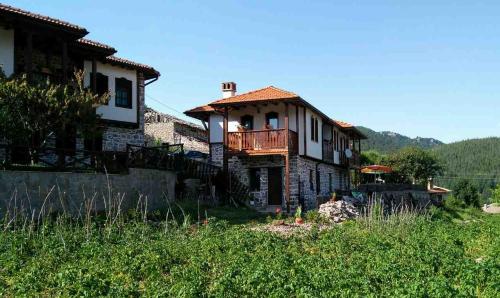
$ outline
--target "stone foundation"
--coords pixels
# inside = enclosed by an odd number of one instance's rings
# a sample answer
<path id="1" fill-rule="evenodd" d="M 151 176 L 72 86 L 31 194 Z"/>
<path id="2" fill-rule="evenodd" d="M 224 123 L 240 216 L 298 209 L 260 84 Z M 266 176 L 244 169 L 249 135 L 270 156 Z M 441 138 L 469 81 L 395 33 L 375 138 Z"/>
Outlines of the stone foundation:
<path id="1" fill-rule="evenodd" d="M 139 129 L 133 129 L 113 127 L 107 127 L 104 132 L 102 137 L 103 143 L 102 151 L 126 151 L 126 146 L 127 144 L 140 146 L 144 146 L 144 134 L 143 130 Z"/>
<path id="2" fill-rule="evenodd" d="M 210 163 L 221 167 L 223 166 L 223 152 L 224 152 L 222 143 L 212 143 L 214 144 L 210 144 Z"/>

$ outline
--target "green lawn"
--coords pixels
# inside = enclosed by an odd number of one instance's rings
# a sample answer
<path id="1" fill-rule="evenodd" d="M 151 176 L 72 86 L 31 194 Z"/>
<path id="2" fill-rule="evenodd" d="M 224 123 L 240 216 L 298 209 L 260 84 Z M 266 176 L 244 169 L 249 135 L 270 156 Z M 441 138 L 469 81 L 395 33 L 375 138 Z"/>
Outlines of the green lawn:
<path id="1" fill-rule="evenodd" d="M 347 223 L 322 232 L 315 229 L 302 236 L 283 237 L 265 232 L 252 231 L 245 225 L 238 224 L 248 221 L 262 221 L 262 215 L 226 207 L 207 209 L 209 216 L 227 217 L 231 222 L 212 220 L 206 226 L 186 225 L 145 224 L 135 221 L 107 228 L 95 224 L 88 230 L 77 224 L 52 223 L 32 232 L 28 229 L 0 232 L 0 296 L 112 296 L 231 297 L 354 297 L 395 297 L 498 297 L 500 290 L 500 216 L 476 215 L 468 221 L 451 221 L 448 214 L 440 213 L 433 219 L 418 217 L 408 220 L 373 221 L 368 225 L 365 221 Z M 197 218 L 198 211 L 189 207 L 184 211 Z M 247 218 L 234 220 L 243 215 Z"/>

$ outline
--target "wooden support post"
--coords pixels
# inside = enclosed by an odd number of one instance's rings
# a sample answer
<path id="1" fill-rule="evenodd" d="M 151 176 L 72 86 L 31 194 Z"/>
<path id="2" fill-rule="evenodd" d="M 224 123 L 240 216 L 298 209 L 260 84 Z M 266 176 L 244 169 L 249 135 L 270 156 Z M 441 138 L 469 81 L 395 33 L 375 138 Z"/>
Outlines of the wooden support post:
<path id="1" fill-rule="evenodd" d="M 287 213 L 290 213 L 290 170 L 289 161 L 290 157 L 289 146 L 289 107 L 288 103 L 285 103 L 285 133 L 286 143 L 285 164 L 285 196 L 287 211 Z"/>
<path id="2" fill-rule="evenodd" d="M 228 160 L 228 108 L 224 106 L 223 125 L 223 171 L 226 181 L 226 185 L 229 192 L 230 190 L 230 181 L 229 177 Z M 227 193 L 226 202 L 230 201 L 229 200 L 229 193 Z"/>
<path id="3" fill-rule="evenodd" d="M 62 72 L 63 78 L 62 76 L 63 84 L 66 84 L 68 81 L 68 50 L 67 43 L 66 41 L 62 41 Z"/>
<path id="4" fill-rule="evenodd" d="M 32 60 L 33 62 L 32 56 L 33 58 L 33 33 L 31 32 L 27 32 L 26 38 L 25 59 L 25 70 L 27 77 L 28 81 L 31 81 L 32 77 L 33 67 Z"/>
<path id="5" fill-rule="evenodd" d="M 95 57 L 93 57 L 92 60 L 92 65 L 91 82 L 91 88 L 94 93 L 98 92 L 97 91 L 97 62 Z"/>

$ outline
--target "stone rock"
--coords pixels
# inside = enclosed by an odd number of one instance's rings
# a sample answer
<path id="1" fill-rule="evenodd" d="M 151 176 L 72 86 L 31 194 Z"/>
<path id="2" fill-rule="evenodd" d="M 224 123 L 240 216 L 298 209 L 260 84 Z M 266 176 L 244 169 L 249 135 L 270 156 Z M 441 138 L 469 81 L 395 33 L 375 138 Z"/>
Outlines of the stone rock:
<path id="1" fill-rule="evenodd" d="M 359 212 L 357 208 L 350 202 L 342 201 L 330 201 L 320 205 L 319 209 L 319 213 L 331 221 L 337 223 L 342 222 L 348 219 L 355 218 L 359 216 Z"/>

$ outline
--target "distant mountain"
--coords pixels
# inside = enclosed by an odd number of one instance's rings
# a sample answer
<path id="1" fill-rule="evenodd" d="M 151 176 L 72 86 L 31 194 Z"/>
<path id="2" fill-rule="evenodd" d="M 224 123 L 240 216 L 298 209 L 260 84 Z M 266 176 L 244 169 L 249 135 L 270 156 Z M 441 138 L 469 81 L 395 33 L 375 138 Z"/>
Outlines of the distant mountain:
<path id="1" fill-rule="evenodd" d="M 445 144 L 437 139 L 429 138 L 421 138 L 423 137 L 412 138 L 393 132 L 387 131 L 377 132 L 368 128 L 361 126 L 356 127 L 364 134 L 369 138 L 361 142 L 362 151 L 371 150 L 375 150 L 381 153 L 389 153 L 400 149 L 404 147 L 410 146 L 414 146 L 419 147 L 425 149 L 430 149 L 440 145 Z"/>
<path id="2" fill-rule="evenodd" d="M 436 182 L 446 187 L 453 187 L 456 182 L 462 178 L 466 178 L 473 182 L 478 187 L 481 192 L 485 192 L 497 183 L 500 183 L 500 137 L 490 137 L 492 138 L 472 139 L 443 145 L 432 149 L 444 165 L 445 171 L 443 177 L 439 178 Z"/>

